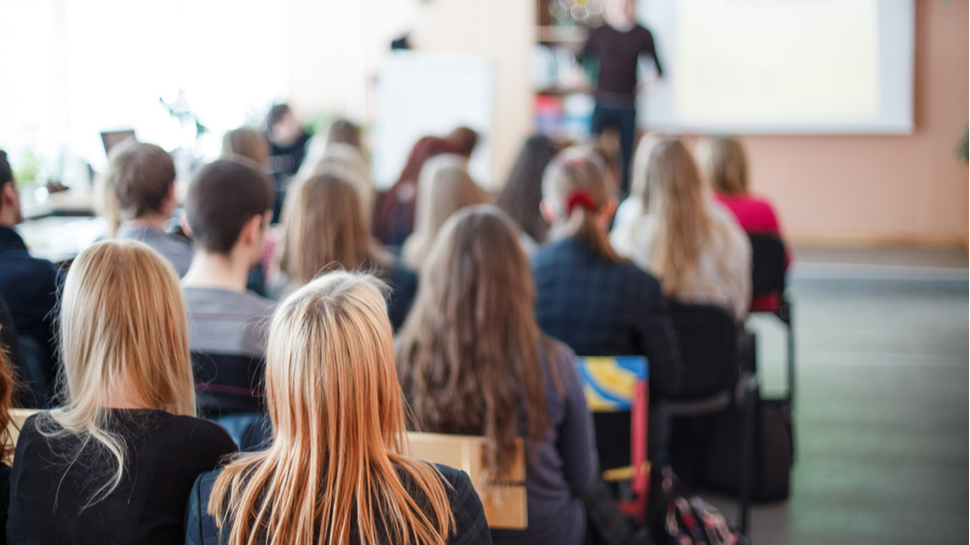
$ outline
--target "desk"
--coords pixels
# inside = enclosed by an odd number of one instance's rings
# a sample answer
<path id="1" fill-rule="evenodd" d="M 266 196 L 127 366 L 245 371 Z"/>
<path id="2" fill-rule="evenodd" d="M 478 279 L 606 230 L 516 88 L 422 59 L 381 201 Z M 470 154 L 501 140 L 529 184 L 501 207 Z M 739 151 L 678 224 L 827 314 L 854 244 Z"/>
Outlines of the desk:
<path id="1" fill-rule="evenodd" d="M 92 190 L 75 188 L 47 195 L 43 200 L 38 200 L 38 196 L 43 196 L 43 191 L 38 195 L 39 186 L 28 186 L 20 189 L 22 212 L 26 219 L 37 219 L 53 215 L 74 216 L 94 216 L 94 195 Z"/>
<path id="2" fill-rule="evenodd" d="M 108 231 L 107 221 L 100 217 L 84 217 L 50 216 L 39 219 L 26 221 L 16 226 L 16 230 L 24 240 L 32 257 L 50 260 L 53 263 L 61 263 L 72 259 L 84 249 L 106 235 Z"/>

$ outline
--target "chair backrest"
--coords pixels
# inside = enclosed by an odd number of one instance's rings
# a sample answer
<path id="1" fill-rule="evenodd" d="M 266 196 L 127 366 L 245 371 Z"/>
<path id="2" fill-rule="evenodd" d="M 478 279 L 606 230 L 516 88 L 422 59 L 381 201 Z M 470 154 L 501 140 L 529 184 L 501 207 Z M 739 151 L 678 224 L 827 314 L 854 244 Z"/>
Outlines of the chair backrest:
<path id="1" fill-rule="evenodd" d="M 199 411 L 205 417 L 217 418 L 224 415 L 240 413 L 255 413 L 264 412 L 263 390 L 265 367 L 263 359 L 244 355 L 220 354 L 192 352 L 191 356 Z"/>
<path id="2" fill-rule="evenodd" d="M 779 237 L 772 235 L 749 234 L 752 250 L 752 292 L 754 297 L 775 293 L 782 294 L 786 287 L 786 277 L 787 259 L 785 245 Z"/>
<path id="3" fill-rule="evenodd" d="M 643 468 L 647 458 L 647 422 L 649 398 L 649 367 L 647 359 L 642 356 L 618 356 L 614 357 L 576 357 L 577 374 L 582 382 L 588 409 L 593 413 L 597 448 L 601 468 L 606 470 L 629 466 L 632 470 L 635 491 L 641 489 L 645 492 L 647 485 L 647 476 Z"/>
<path id="4" fill-rule="evenodd" d="M 527 494 L 525 484 L 525 456 L 522 440 L 518 438 L 516 461 L 509 474 L 496 481 L 486 481 L 483 473 L 484 445 L 485 441 L 484 437 L 429 433 L 408 432 L 408 438 L 412 455 L 416 458 L 462 470 L 468 474 L 482 502 L 489 527 L 496 529 L 525 529 L 528 523 L 527 504 Z"/>
<path id="5" fill-rule="evenodd" d="M 732 388 L 737 383 L 739 372 L 737 326 L 732 315 L 724 308 L 711 305 L 703 305 L 670 303 L 670 315 L 672 324 L 677 334 L 681 355 L 686 369 L 681 397 L 687 399 L 705 397 Z"/>
<path id="6" fill-rule="evenodd" d="M 29 409 L 15 408 L 10 410 L 11 416 L 11 420 L 8 426 L 12 442 L 15 446 L 18 439 L 20 431 L 27 418 L 39 412 L 39 409 Z"/>

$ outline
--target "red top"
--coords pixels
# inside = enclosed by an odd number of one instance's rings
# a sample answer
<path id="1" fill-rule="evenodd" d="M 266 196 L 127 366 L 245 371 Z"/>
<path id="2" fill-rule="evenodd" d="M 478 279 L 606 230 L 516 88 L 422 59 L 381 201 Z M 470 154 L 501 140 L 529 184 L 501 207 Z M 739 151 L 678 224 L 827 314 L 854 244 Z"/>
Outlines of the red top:
<path id="1" fill-rule="evenodd" d="M 749 234 L 766 234 L 781 237 L 780 228 L 774 211 L 769 201 L 748 195 L 732 196 L 726 196 L 715 192 L 716 199 L 733 213 L 741 227 Z M 774 294 L 753 297 L 751 311 L 755 312 L 762 311 L 774 311 L 779 303 L 778 297 Z M 786 252 L 787 260 L 786 264 L 790 264 L 791 260 L 790 254 Z"/>

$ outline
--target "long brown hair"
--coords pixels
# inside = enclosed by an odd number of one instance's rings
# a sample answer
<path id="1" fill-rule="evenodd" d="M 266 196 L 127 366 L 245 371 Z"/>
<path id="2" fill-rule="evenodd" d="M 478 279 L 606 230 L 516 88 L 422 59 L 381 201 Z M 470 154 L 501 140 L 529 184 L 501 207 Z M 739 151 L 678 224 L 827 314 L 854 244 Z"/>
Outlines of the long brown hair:
<path id="1" fill-rule="evenodd" d="M 403 259 L 411 267 L 419 270 L 442 226 L 453 214 L 463 208 L 488 202 L 488 196 L 467 173 L 465 157 L 452 154 L 445 154 L 434 157 L 427 162 L 422 170 L 419 182 L 415 215 L 415 229 L 405 242 L 402 252 Z"/>
<path id="2" fill-rule="evenodd" d="M 557 152 L 552 140 L 543 135 L 535 135 L 526 140 L 507 179 L 506 184 L 496 200 L 496 205 L 511 216 L 517 222 L 521 229 L 538 243 L 545 241 L 550 226 L 540 214 L 540 204 L 542 197 L 542 179 L 545 169 Z"/>
<path id="3" fill-rule="evenodd" d="M 10 429 L 11 417 L 10 412 L 13 394 L 16 385 L 11 361 L 7 354 L 8 347 L 0 343 L 0 463 L 10 464 L 15 450 L 15 445 L 12 440 Z"/>
<path id="4" fill-rule="evenodd" d="M 208 510 L 231 545 L 346 544 L 356 535 L 363 545 L 386 543 L 419 545 L 444 544 L 456 526 L 441 476 L 431 465 L 404 456 L 406 423 L 401 392 L 394 364 L 393 339 L 380 282 L 373 277 L 341 271 L 321 276 L 286 298 L 275 311 L 269 333 L 266 369 L 267 408 L 273 429 L 273 443 L 267 450 L 240 456 L 223 470 L 214 485 Z M 408 481 L 416 488 L 418 500 L 405 488 Z"/>
<path id="5" fill-rule="evenodd" d="M 384 266 L 392 260 L 372 237 L 361 206 L 359 193 L 352 182 L 333 172 L 325 172 L 307 179 L 289 190 L 282 212 L 283 234 L 279 259 L 281 271 L 287 275 L 292 290 L 304 285 L 329 267 L 336 265 L 347 270 Z"/>
<path id="6" fill-rule="evenodd" d="M 598 154 L 586 147 L 573 147 L 560 152 L 551 162 L 544 173 L 542 185 L 543 202 L 554 209 L 560 219 L 552 228 L 551 235 L 552 239 L 565 238 L 574 240 L 593 254 L 610 261 L 617 262 L 624 261 L 611 246 L 606 228 L 598 223 L 596 215 L 608 203 L 613 191 L 605 172 L 606 166 Z M 592 201 L 590 206 L 578 205 L 570 207 L 569 200 L 579 194 L 584 195 Z"/>
<path id="7" fill-rule="evenodd" d="M 447 222 L 426 260 L 415 304 L 401 331 L 397 359 L 402 382 L 417 424 L 421 430 L 486 436 L 486 470 L 493 477 L 501 476 L 512 465 L 521 414 L 527 417 L 527 435 L 532 453 L 550 424 L 542 369 L 540 365 L 540 350 L 545 353 L 557 388 L 562 392 L 556 372 L 551 341 L 541 334 L 534 317 L 534 288 L 529 263 L 520 246 L 517 230 L 511 220 L 495 207 L 484 205 L 461 211 Z"/>
<path id="8" fill-rule="evenodd" d="M 644 213 L 654 215 L 658 220 L 658 228 L 649 261 L 651 269 L 661 280 L 665 293 L 675 296 L 681 291 L 682 283 L 690 279 L 703 247 L 709 238 L 714 227 L 706 205 L 704 190 L 694 158 L 680 140 L 671 138 L 658 141 L 651 150 L 647 167 L 645 192 L 642 196 L 645 206 Z"/>

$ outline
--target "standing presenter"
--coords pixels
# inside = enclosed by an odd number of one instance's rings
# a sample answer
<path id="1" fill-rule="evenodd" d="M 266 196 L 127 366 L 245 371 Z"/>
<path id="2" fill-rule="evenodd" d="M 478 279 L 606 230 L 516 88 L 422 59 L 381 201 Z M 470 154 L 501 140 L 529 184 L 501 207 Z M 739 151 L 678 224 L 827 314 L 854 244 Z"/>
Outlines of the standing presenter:
<path id="1" fill-rule="evenodd" d="M 587 41 L 580 55 L 580 60 L 587 57 L 598 59 L 599 69 L 595 95 L 595 104 L 590 129 L 592 134 L 599 135 L 606 126 L 614 126 L 620 133 L 622 161 L 622 190 L 625 196 L 630 190 L 630 170 L 636 126 L 637 66 L 641 54 L 651 57 L 655 64 L 658 79 L 662 74 L 662 67 L 656 53 L 652 33 L 636 22 L 636 0 L 605 0 L 605 24 L 591 30 Z"/>

